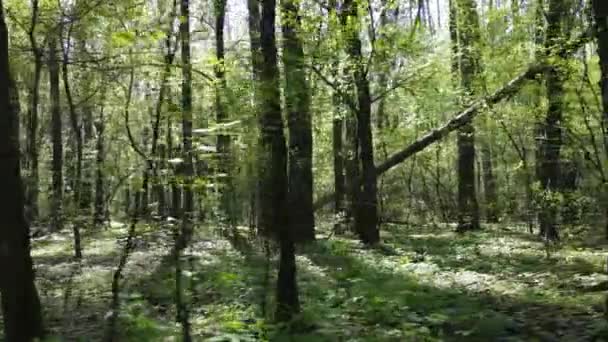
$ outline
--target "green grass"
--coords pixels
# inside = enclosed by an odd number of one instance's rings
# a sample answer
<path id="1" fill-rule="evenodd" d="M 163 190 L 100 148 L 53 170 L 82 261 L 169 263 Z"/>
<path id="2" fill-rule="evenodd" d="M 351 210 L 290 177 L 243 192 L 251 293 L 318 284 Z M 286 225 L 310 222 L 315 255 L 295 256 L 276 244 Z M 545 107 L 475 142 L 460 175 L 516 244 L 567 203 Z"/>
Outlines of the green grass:
<path id="1" fill-rule="evenodd" d="M 411 341 L 586 341 L 597 335 L 605 326 L 602 310 L 603 293 L 583 293 L 580 288 L 608 278 L 604 273 L 606 256 L 605 246 L 570 238 L 548 255 L 542 243 L 519 227 L 497 226 L 462 236 L 437 228 L 411 228 L 383 226 L 383 244 L 377 248 L 365 248 L 352 238 L 334 237 L 301 247 L 298 257 L 298 274 L 303 310 L 290 326 L 276 326 L 271 323 L 275 276 L 276 255 L 272 254 L 270 278 L 265 278 L 267 262 L 256 241 L 240 251 L 212 233 L 209 228 L 201 228 L 195 241 L 185 253 L 183 279 L 195 340 L 224 341 Z M 97 341 L 101 336 L 110 297 L 110 281 L 120 251 L 118 242 L 126 231 L 125 227 L 117 225 L 105 231 L 87 232 L 84 241 L 84 259 L 80 267 L 71 258 L 71 240 L 68 232 L 56 234 L 34 242 L 33 254 L 37 269 L 38 285 L 45 311 L 46 324 L 59 341 Z M 168 256 L 172 242 L 169 229 L 151 226 L 140 226 L 137 246 L 125 269 L 120 320 L 121 341 L 168 341 L 178 339 L 179 327 L 175 322 L 175 308 L 173 304 L 174 270 Z"/>

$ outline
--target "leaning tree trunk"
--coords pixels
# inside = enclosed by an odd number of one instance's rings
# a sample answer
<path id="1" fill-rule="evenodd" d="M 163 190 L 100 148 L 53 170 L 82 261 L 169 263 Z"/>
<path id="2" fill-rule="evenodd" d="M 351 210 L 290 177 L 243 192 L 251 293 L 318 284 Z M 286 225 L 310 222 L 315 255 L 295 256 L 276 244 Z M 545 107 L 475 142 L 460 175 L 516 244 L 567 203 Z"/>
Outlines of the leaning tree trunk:
<path id="1" fill-rule="evenodd" d="M 558 64 L 554 62 L 548 69 L 545 74 L 548 102 L 548 110 L 542 127 L 544 136 L 541 146 L 542 151 L 539 178 L 541 189 L 547 194 L 559 191 L 560 177 L 560 156 L 562 141 L 562 131 L 561 127 L 563 112 L 564 82 L 564 75 Z M 550 0 L 547 18 L 547 31 L 545 48 L 548 58 L 563 58 L 561 54 L 556 54 L 556 48 L 562 44 L 562 23 L 566 9 L 566 4 L 564 0 Z M 549 201 L 544 201 L 539 217 L 541 236 L 547 240 L 552 241 L 559 240 L 557 216 L 558 211 L 554 204 Z"/>
<path id="2" fill-rule="evenodd" d="M 355 186 L 354 192 L 355 198 L 355 219 L 354 228 L 363 243 L 372 244 L 379 242 L 378 216 L 377 207 L 377 180 L 374 162 L 373 140 L 371 122 L 371 101 L 370 86 L 362 52 L 362 45 L 358 29 L 360 25 L 352 25 L 351 21 L 358 22 L 357 5 L 351 0 L 346 0 L 343 4 L 344 11 L 341 17 L 344 32 L 347 42 L 347 53 L 355 64 L 350 67 L 355 84 L 358 107 L 356 112 L 357 126 L 356 135 L 357 139 L 356 158 L 361 173 L 362 187 Z"/>
<path id="3" fill-rule="evenodd" d="M 301 22 L 297 3 L 292 0 L 286 0 L 282 2 L 283 61 L 285 78 L 285 97 L 286 109 L 289 133 L 288 190 L 288 205 L 290 209 L 290 225 L 293 241 L 310 241 L 315 239 L 315 224 L 313 206 L 313 183 L 312 160 L 313 149 L 312 120 L 310 107 L 311 99 L 309 86 L 306 79 L 304 55 L 301 33 Z"/>
<path id="4" fill-rule="evenodd" d="M 59 63 L 57 57 L 57 40 L 52 37 L 49 41 L 49 58 L 48 62 L 50 89 L 51 113 L 51 130 L 52 152 L 52 182 L 51 209 L 51 230 L 56 231 L 61 230 L 63 223 L 62 203 L 63 199 L 63 152 L 62 123 L 60 102 L 59 77 Z"/>
<path id="5" fill-rule="evenodd" d="M 16 121 L 18 121 L 17 110 L 10 103 L 11 93 L 18 90 L 11 87 L 8 48 L 8 33 L 4 18 L 3 1 L 0 0 L 0 185 L 2 189 L 0 196 L 0 266 L 2 273 L 0 280 L 0 285 L 4 333 L 4 338 L 8 341 L 29 341 L 43 338 L 43 331 L 40 304 L 34 280 L 33 262 L 30 253 L 29 228 L 24 215 L 24 195 L 22 186 L 19 153 L 19 140 Z"/>
<path id="6" fill-rule="evenodd" d="M 595 18 L 596 30 L 598 49 L 599 61 L 601 73 L 601 79 L 600 84 L 602 96 L 603 113 L 602 118 L 604 127 L 608 127 L 608 4 L 606 1 L 598 0 L 592 0 Z M 605 234 L 608 239 L 608 203 L 604 203 L 606 220 L 605 225 Z M 606 157 L 608 158 L 608 130 L 604 130 L 604 145 L 606 153 Z M 604 183 L 604 200 L 608 202 L 608 185 Z"/>
<path id="7" fill-rule="evenodd" d="M 480 85 L 480 54 L 478 48 L 480 38 L 479 33 L 479 23 L 474 0 L 457 0 L 453 6 L 451 15 L 455 15 L 460 61 L 459 61 L 461 85 L 466 94 L 465 99 L 473 96 Z M 458 231 L 463 231 L 479 229 L 479 210 L 476 196 L 475 175 L 475 130 L 472 123 L 468 124 L 459 129 L 457 138 L 458 152 L 458 194 L 459 214 Z"/>

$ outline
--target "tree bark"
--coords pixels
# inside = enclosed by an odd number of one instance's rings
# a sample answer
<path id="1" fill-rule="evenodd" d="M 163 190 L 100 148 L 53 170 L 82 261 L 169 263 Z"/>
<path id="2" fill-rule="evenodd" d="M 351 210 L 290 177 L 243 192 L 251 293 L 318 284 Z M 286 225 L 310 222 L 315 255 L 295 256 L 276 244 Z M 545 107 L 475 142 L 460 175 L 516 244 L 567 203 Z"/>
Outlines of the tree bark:
<path id="1" fill-rule="evenodd" d="M 193 235 L 194 215 L 193 180 L 194 179 L 192 137 L 192 72 L 190 43 L 191 39 L 190 34 L 190 13 L 189 0 L 181 0 L 180 27 L 179 25 L 181 48 L 182 76 L 182 99 L 181 103 L 182 123 L 182 153 L 184 182 L 183 197 L 183 214 L 181 231 L 178 235 L 176 242 L 176 256 L 177 264 L 180 263 L 180 253 L 186 246 Z M 190 330 L 189 316 L 187 306 L 183 301 L 177 299 L 177 316 L 182 328 L 182 337 L 185 342 L 189 342 L 192 340 Z M 181 295 L 182 290 L 180 284 L 181 274 L 179 265 L 176 265 L 176 293 Z"/>
<path id="2" fill-rule="evenodd" d="M 226 0 L 214 0 L 215 20 L 216 58 L 215 75 L 217 80 L 215 86 L 215 94 L 216 120 L 219 124 L 227 122 L 229 119 L 224 93 L 228 90 L 225 74 L 225 52 L 224 31 L 226 12 Z M 225 175 L 223 179 L 223 186 L 221 190 L 221 197 L 220 208 L 224 216 L 228 221 L 231 226 L 235 226 L 237 221 L 236 212 L 236 204 L 233 169 L 234 169 L 231 150 L 231 139 L 229 134 L 220 134 L 217 138 L 217 150 L 219 154 L 219 171 Z"/>
<path id="3" fill-rule="evenodd" d="M 57 40 L 52 37 L 49 41 L 49 61 L 48 59 L 50 90 L 51 112 L 51 130 L 52 152 L 52 182 L 51 209 L 51 229 L 54 231 L 59 231 L 63 225 L 62 203 L 63 199 L 63 146 L 61 108 L 60 104 L 59 75 L 59 64 L 57 58 Z"/>
<path id="4" fill-rule="evenodd" d="M 28 342 L 37 338 L 42 339 L 44 334 L 39 299 L 34 280 L 33 264 L 30 252 L 29 227 L 25 218 L 24 207 L 24 195 L 20 173 L 19 142 L 18 133 L 15 129 L 18 118 L 15 114 L 16 110 L 10 103 L 11 93 L 18 91 L 11 86 L 8 50 L 8 32 L 4 18 L 3 1 L 0 0 L 0 180 L 0 186 L 3 190 L 0 194 L 0 226 L 0 268 L 3 274 L 0 280 L 1 301 L 4 324 L 4 337 L 7 341 Z"/>
<path id="5" fill-rule="evenodd" d="M 287 205 L 288 195 L 287 152 L 285 137 L 283 129 L 284 125 L 281 110 L 281 104 L 275 30 L 276 4 L 275 0 L 263 0 L 260 27 L 260 48 L 262 60 L 259 71 L 260 78 L 258 95 L 261 96 L 259 121 L 261 132 L 260 146 L 264 152 L 260 153 L 260 159 L 258 163 L 260 181 L 258 187 L 260 201 L 259 206 L 258 228 L 279 238 L 280 251 L 279 270 L 277 282 L 276 320 L 284 322 L 288 321 L 300 310 L 296 276 L 294 236 L 288 214 L 294 209 Z"/>
<path id="6" fill-rule="evenodd" d="M 96 165 L 95 188 L 94 213 L 94 224 L 100 226 L 107 219 L 105 197 L 105 177 L 104 173 L 105 153 L 105 140 L 104 142 L 105 124 L 104 109 L 102 106 L 98 119 L 95 123 L 97 137 L 96 142 Z"/>
<path id="7" fill-rule="evenodd" d="M 480 86 L 480 55 L 478 48 L 480 38 L 479 31 L 479 22 L 474 1 L 470 0 L 457 0 L 451 14 L 456 14 L 456 26 L 458 34 L 458 43 L 460 55 L 460 74 L 461 86 L 465 93 L 465 98 L 473 97 L 476 91 Z M 479 210 L 476 196 L 475 175 L 475 130 L 471 122 L 459 129 L 457 140 L 458 150 L 458 194 L 459 214 L 458 231 L 463 231 L 479 229 Z"/>
<path id="8" fill-rule="evenodd" d="M 37 219 L 39 214 L 39 205 L 38 201 L 39 195 L 39 163 L 38 140 L 38 117 L 39 91 L 43 64 L 42 57 L 43 51 L 38 46 L 35 35 L 38 18 L 38 0 L 32 0 L 32 12 L 30 29 L 28 33 L 28 36 L 34 59 L 34 75 L 29 92 L 29 106 L 27 120 L 27 160 L 29 175 L 26 188 L 27 189 L 26 202 L 28 209 L 28 219 L 31 222 Z"/>
<path id="9" fill-rule="evenodd" d="M 362 53 L 362 44 L 359 36 L 357 6 L 352 0 L 346 0 L 343 4 L 342 22 L 343 30 L 347 44 L 347 53 L 354 64 L 350 68 L 356 89 L 356 95 L 358 106 L 356 113 L 357 128 L 356 133 L 357 144 L 356 149 L 357 166 L 361 174 L 361 187 L 357 186 L 353 187 L 355 205 L 354 228 L 362 242 L 369 244 L 377 244 L 380 238 L 378 226 L 377 197 L 377 183 L 376 170 L 374 162 L 373 140 L 371 122 L 371 102 L 370 85 L 367 76 L 367 68 Z M 355 186 L 359 182 L 355 181 Z"/>
<path id="10" fill-rule="evenodd" d="M 542 190 L 547 194 L 558 192 L 560 188 L 560 156 L 562 141 L 562 132 L 561 123 L 563 114 L 564 80 L 565 76 L 557 63 L 553 63 L 545 73 L 548 102 L 548 110 L 542 127 L 544 136 L 541 145 L 542 152 L 539 179 Z M 557 52 L 555 47 L 562 45 L 562 22 L 567 10 L 565 0 L 550 0 L 547 18 L 547 34 L 545 44 L 546 56 L 560 59 L 565 57 Z M 554 241 L 559 239 L 557 216 L 557 209 L 554 204 L 547 201 L 543 206 L 539 215 L 540 229 L 541 236 L 547 240 Z"/>
<path id="11" fill-rule="evenodd" d="M 305 242 L 315 240 L 315 224 L 313 206 L 313 182 L 312 161 L 313 147 L 312 120 L 310 107 L 311 97 L 309 86 L 306 79 L 304 55 L 301 33 L 301 22 L 298 8 L 299 4 L 291 0 L 284 0 L 282 4 L 283 60 L 285 80 L 285 100 L 288 126 L 289 130 L 288 175 L 288 205 L 290 209 L 290 225 L 292 237 L 296 242 Z"/>

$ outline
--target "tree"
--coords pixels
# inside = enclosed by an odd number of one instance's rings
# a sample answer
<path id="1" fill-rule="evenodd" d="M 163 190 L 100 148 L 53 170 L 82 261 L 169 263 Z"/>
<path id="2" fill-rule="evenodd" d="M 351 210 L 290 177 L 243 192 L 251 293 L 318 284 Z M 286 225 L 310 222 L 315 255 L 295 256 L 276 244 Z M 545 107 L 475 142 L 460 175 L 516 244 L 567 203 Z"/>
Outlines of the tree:
<path id="1" fill-rule="evenodd" d="M 357 4 L 351 0 L 346 0 L 343 4 L 343 10 L 341 21 L 346 42 L 346 51 L 350 59 L 350 72 L 356 89 L 357 109 L 355 114 L 356 118 L 356 142 L 355 147 L 357 162 L 357 167 L 360 171 L 362 181 L 360 188 L 356 177 L 354 183 L 348 185 L 353 192 L 354 202 L 354 228 L 363 243 L 370 244 L 378 243 L 380 238 L 378 226 L 377 197 L 377 177 L 374 159 L 373 140 L 371 122 L 371 110 L 372 100 L 370 92 L 370 85 L 367 76 L 366 66 L 362 52 L 362 43 L 359 37 L 359 22 Z"/>
<path id="2" fill-rule="evenodd" d="M 59 63 L 57 57 L 57 41 L 54 36 L 49 39 L 49 57 L 48 64 L 49 72 L 51 111 L 51 129 L 52 151 L 52 186 L 51 209 L 52 230 L 57 231 L 61 229 L 63 224 L 63 214 L 62 212 L 63 204 L 63 137 L 59 82 Z"/>
<path id="3" fill-rule="evenodd" d="M 600 69 L 601 73 L 600 88 L 601 89 L 603 113 L 602 118 L 604 127 L 608 127 L 608 3 L 598 0 L 592 0 L 595 19 L 596 31 Z M 604 130 L 604 145 L 608 159 L 608 130 Z M 608 238 L 608 206 L 605 205 L 606 215 L 606 235 Z M 608 192 L 608 184 L 604 184 L 604 192 Z"/>
<path id="4" fill-rule="evenodd" d="M 289 130 L 288 185 L 288 204 L 290 215 L 290 226 L 292 230 L 293 238 L 297 241 L 307 241 L 314 240 L 314 236 L 313 185 L 312 159 L 313 149 L 312 122 L 310 107 L 310 90 L 306 79 L 304 55 L 302 39 L 301 21 L 298 8 L 298 3 L 293 0 L 282 1 L 283 60 L 285 80 L 285 98 L 287 121 Z"/>
<path id="5" fill-rule="evenodd" d="M 38 218 L 39 208 L 38 202 L 39 188 L 39 172 L 38 129 L 38 119 L 39 91 L 42 72 L 43 60 L 42 62 L 43 50 L 38 45 L 36 35 L 36 30 L 38 22 L 38 13 L 39 11 L 38 0 L 32 0 L 31 4 L 32 10 L 30 27 L 28 32 L 28 36 L 34 59 L 34 75 L 29 92 L 29 106 L 27 118 L 27 157 L 26 161 L 29 168 L 29 177 L 26 188 L 27 192 L 26 201 L 29 208 L 29 217 L 30 221 Z"/>
<path id="6" fill-rule="evenodd" d="M 185 342 L 191 342 L 190 326 L 186 304 L 182 302 L 181 295 L 182 291 L 181 284 L 181 267 L 180 252 L 185 248 L 193 233 L 194 217 L 193 180 L 194 175 L 193 164 L 192 131 L 192 72 L 190 44 L 190 11 L 189 0 L 181 0 L 180 13 L 180 26 L 179 26 L 181 49 L 182 75 L 182 99 L 181 103 L 182 121 L 182 156 L 184 171 L 184 188 L 182 228 L 176 240 L 175 262 L 176 270 L 176 286 L 177 318 L 182 326 L 182 337 Z"/>
<path id="7" fill-rule="evenodd" d="M 0 195 L 0 265 L 3 275 L 0 279 L 0 291 L 2 295 L 2 310 L 4 322 L 4 336 L 7 341 L 28 342 L 36 338 L 42 338 L 44 334 L 43 330 L 40 303 L 34 280 L 33 264 L 30 252 L 29 227 L 25 219 L 24 206 L 24 195 L 20 173 L 19 148 L 19 142 L 15 124 L 18 120 L 17 111 L 10 102 L 11 93 L 18 90 L 11 86 L 8 49 L 8 33 L 4 17 L 4 1 L 0 0 L 0 160 L 0 185 L 3 189 Z"/>
<path id="8" fill-rule="evenodd" d="M 463 231 L 479 229 L 479 210 L 476 196 L 475 177 L 475 129 L 471 122 L 459 129 L 457 138 L 458 150 L 458 204 L 459 208 L 458 231 Z M 479 78 L 480 68 L 479 70 L 480 57 L 476 45 L 479 39 L 479 25 L 474 0 L 457 0 L 452 7 L 451 15 L 455 15 L 458 41 L 458 53 L 459 59 L 458 63 L 460 74 L 461 85 L 465 93 L 465 98 L 474 95 L 476 84 L 476 78 Z"/>
<path id="9" fill-rule="evenodd" d="M 566 0 L 550 0 L 547 15 L 547 25 L 545 45 L 545 50 L 548 57 L 558 61 L 552 63 L 545 73 L 548 107 L 542 129 L 541 154 L 539 178 L 541 188 L 544 192 L 545 199 L 539 215 L 540 235 L 549 241 L 558 240 L 559 236 L 557 228 L 557 209 L 555 204 L 552 200 L 552 194 L 559 193 L 560 181 L 560 155 L 562 144 L 562 123 L 564 107 L 564 72 L 559 62 L 564 56 L 555 48 L 563 43 L 562 28 L 562 22 L 567 9 Z"/>

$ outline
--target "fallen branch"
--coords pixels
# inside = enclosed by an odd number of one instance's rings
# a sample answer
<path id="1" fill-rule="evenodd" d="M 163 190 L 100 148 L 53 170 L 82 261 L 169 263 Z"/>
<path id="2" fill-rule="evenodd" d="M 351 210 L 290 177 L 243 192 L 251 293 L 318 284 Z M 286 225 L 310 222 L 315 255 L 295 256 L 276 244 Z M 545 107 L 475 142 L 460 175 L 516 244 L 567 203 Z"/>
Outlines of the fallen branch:
<path id="1" fill-rule="evenodd" d="M 545 69 L 544 65 L 533 65 L 524 72 L 520 74 L 489 96 L 477 101 L 464 110 L 459 112 L 450 120 L 443 125 L 434 129 L 415 141 L 405 148 L 400 151 L 395 153 L 380 165 L 376 167 L 376 176 L 379 176 L 427 147 L 435 142 L 440 140 L 451 132 L 469 123 L 480 111 L 483 107 L 495 104 L 518 91 L 523 85 L 525 81 L 533 78 Z M 321 196 L 314 205 L 315 210 L 322 208 L 333 200 L 335 193 L 332 193 Z"/>
<path id="2" fill-rule="evenodd" d="M 467 108 L 454 115 L 453 118 L 442 126 L 431 131 L 415 141 L 405 148 L 394 154 L 376 168 L 376 176 L 379 176 L 434 143 L 440 140 L 451 132 L 470 122 L 480 111 L 483 107 L 493 105 L 514 94 L 524 85 L 525 81 L 532 79 L 537 75 L 546 70 L 551 65 L 542 61 L 531 65 L 528 69 L 514 78 L 492 94 L 472 104 Z M 575 52 L 593 38 L 593 28 L 588 28 L 575 39 L 565 44 L 552 55 L 557 55 L 564 58 Z M 320 197 L 314 204 L 313 209 L 317 210 L 332 202 L 336 193 L 330 193 Z M 356 183 L 361 184 L 360 178 Z"/>

